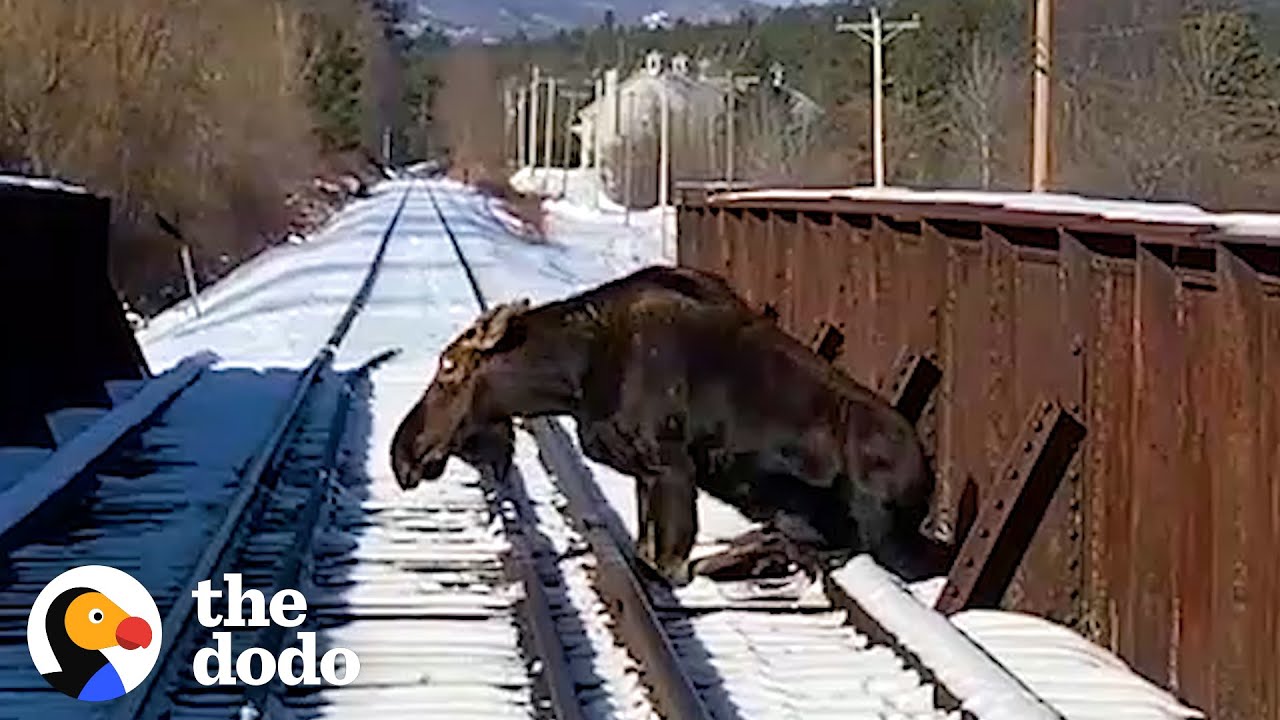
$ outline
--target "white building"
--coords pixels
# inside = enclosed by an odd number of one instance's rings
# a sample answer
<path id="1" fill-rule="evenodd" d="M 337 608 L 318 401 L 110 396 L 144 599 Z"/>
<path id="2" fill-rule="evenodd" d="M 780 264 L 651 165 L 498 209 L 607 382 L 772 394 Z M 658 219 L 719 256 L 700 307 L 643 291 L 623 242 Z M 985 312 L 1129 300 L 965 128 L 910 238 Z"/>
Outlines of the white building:
<path id="1" fill-rule="evenodd" d="M 578 112 L 578 120 L 573 129 L 581 141 L 581 161 L 584 166 L 591 164 L 600 148 L 606 153 L 625 142 L 627 136 L 638 137 L 659 131 L 662 91 L 667 91 L 672 124 L 690 122 L 707 122 L 723 115 L 725 106 L 725 86 L 723 81 L 708 76 L 708 63 L 700 63 L 697 73 L 692 72 L 690 58 L 682 54 L 673 57 L 668 68 L 661 53 L 652 52 L 648 55 L 643 66 L 624 79 L 619 80 L 616 70 L 609 71 L 598 87 L 601 96 Z"/>

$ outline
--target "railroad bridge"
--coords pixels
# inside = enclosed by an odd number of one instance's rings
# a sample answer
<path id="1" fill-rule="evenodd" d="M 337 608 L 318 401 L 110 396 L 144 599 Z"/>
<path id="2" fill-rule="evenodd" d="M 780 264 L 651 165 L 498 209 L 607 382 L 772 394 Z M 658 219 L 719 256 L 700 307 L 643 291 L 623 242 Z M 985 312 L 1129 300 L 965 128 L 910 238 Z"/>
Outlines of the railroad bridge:
<path id="1" fill-rule="evenodd" d="M 871 387 L 890 387 L 923 361 L 935 367 L 936 380 L 915 403 L 941 481 L 931 521 L 937 534 L 962 546 L 951 584 L 980 594 L 979 601 L 1053 618 L 1120 654 L 1146 676 L 1219 717 L 1280 718 L 1277 672 L 1280 644 L 1280 417 L 1280 216 L 1210 213 L 1191 206 L 1105 201 L 1058 195 L 769 188 L 709 188 L 685 185 L 678 214 L 680 263 L 721 274 L 758 308 L 776 315 L 783 327 Z M 1080 451 L 1040 466 L 1026 463 L 1032 441 L 1050 431 L 1042 420 L 1045 407 L 1057 408 L 1084 426 Z M 988 533 L 1019 534 L 1009 523 L 1032 523 L 1019 542 L 987 543 Z M 984 561 L 994 573 L 985 579 L 968 577 Z"/>

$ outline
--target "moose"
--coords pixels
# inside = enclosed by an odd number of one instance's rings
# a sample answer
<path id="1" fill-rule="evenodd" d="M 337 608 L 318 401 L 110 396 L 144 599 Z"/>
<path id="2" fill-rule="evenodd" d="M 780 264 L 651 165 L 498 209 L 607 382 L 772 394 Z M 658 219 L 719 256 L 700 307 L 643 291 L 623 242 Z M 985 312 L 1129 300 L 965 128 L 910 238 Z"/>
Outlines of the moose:
<path id="1" fill-rule="evenodd" d="M 919 530 L 931 502 L 936 480 L 912 423 L 881 398 L 787 334 L 771 319 L 755 311 L 718 276 L 686 268 L 652 266 L 562 300 L 531 308 L 528 300 L 500 305 L 484 313 L 443 351 L 436 375 L 394 434 L 390 460 L 399 485 L 406 490 L 441 476 L 450 457 L 503 469 L 511 460 L 511 421 L 516 417 L 572 416 L 585 456 L 635 478 L 639 530 L 635 554 L 672 585 L 687 584 L 696 570 L 689 561 L 698 527 L 696 497 L 699 489 L 725 502 L 832 566 L 866 552 L 895 572 L 919 578 L 927 544 Z"/>

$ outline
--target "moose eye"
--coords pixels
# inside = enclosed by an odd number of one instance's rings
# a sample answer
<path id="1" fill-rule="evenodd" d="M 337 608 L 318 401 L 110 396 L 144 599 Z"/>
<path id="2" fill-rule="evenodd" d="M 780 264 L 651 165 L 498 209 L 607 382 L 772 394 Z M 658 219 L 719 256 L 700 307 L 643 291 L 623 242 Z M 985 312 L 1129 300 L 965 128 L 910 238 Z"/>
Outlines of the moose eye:
<path id="1" fill-rule="evenodd" d="M 102 610 L 95 608 L 90 611 L 89 616 L 90 623 L 99 624 L 103 622 L 105 618 L 105 614 Z"/>

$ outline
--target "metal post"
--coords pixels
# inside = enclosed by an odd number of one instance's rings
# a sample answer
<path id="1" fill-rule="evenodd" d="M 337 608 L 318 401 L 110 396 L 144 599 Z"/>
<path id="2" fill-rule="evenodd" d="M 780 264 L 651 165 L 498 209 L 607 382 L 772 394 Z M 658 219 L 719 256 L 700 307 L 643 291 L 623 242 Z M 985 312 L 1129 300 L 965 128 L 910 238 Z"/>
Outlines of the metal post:
<path id="1" fill-rule="evenodd" d="M 870 44 L 873 52 L 872 73 L 873 107 L 873 142 L 875 187 L 882 188 L 885 184 L 885 166 L 883 92 L 883 50 L 886 45 L 903 32 L 920 28 L 919 16 L 913 16 L 911 20 L 884 22 L 878 12 L 877 8 L 871 7 L 871 23 L 846 23 L 841 20 L 837 22 L 837 32 L 851 32 Z"/>
<path id="2" fill-rule="evenodd" d="M 1035 68 L 1034 95 L 1032 192 L 1043 192 L 1047 189 L 1050 159 L 1049 140 L 1050 125 L 1049 108 L 1051 53 L 1051 22 L 1052 0 L 1038 0 L 1036 9 Z"/>

